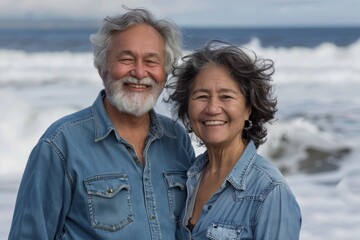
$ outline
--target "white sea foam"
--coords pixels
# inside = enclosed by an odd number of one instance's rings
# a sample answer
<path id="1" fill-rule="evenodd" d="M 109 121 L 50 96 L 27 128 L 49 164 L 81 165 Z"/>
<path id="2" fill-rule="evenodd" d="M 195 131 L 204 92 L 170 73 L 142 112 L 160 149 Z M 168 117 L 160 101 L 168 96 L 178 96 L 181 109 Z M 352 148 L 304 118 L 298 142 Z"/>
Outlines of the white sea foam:
<path id="1" fill-rule="evenodd" d="M 58 82 L 88 82 L 92 83 L 100 81 L 95 69 L 92 63 L 92 54 L 90 53 L 53 52 L 40 52 L 30 53 L 14 50 L 0 50 L 0 85 L 14 85 L 27 86 L 35 84 L 42 84 Z"/>
<path id="2" fill-rule="evenodd" d="M 359 84 L 359 79 L 357 74 L 360 70 L 360 40 L 346 47 L 338 47 L 330 43 L 324 43 L 313 49 L 303 47 L 283 48 L 261 48 L 259 40 L 254 39 L 248 44 L 244 46 L 254 51 L 259 55 L 266 58 L 270 58 L 275 61 L 276 73 L 276 83 L 295 83 L 299 82 L 304 83 L 354 83 Z"/>

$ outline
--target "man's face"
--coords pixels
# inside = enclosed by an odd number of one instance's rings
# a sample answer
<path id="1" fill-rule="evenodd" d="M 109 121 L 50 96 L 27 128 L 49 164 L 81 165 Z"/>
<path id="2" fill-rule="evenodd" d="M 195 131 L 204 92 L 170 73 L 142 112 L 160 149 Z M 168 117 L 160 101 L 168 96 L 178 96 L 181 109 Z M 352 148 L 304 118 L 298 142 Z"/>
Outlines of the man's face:
<path id="1" fill-rule="evenodd" d="M 116 33 L 113 35 L 109 45 L 107 56 L 107 70 L 106 79 L 104 79 L 104 83 L 108 98 L 111 104 L 116 107 L 119 111 L 126 112 L 133 115 L 140 116 L 148 112 L 156 103 L 157 99 L 161 93 L 165 83 L 165 70 L 164 41 L 160 34 L 154 29 L 148 25 L 144 24 L 139 24 L 124 31 Z"/>

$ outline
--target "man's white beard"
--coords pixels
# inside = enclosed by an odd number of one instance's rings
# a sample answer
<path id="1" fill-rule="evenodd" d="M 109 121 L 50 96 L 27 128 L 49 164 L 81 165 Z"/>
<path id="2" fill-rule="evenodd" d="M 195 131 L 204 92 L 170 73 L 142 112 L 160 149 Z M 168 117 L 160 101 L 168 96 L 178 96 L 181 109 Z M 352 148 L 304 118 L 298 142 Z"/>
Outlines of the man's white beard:
<path id="1" fill-rule="evenodd" d="M 140 80 L 129 76 L 118 80 L 114 80 L 110 78 L 104 81 L 105 89 L 107 97 L 110 103 L 118 109 L 119 111 L 128 113 L 129 114 L 137 116 L 141 116 L 150 111 L 155 105 L 163 89 L 163 85 L 158 85 L 153 79 L 148 77 Z M 151 87 L 151 92 L 132 92 L 124 90 L 124 83 L 144 84 Z"/>

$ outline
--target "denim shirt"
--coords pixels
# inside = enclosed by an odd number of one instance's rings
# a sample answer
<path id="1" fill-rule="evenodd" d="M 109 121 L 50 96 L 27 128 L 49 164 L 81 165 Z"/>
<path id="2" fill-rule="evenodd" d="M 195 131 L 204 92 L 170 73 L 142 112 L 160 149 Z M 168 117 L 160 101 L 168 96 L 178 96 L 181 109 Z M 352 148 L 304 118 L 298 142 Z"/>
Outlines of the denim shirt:
<path id="1" fill-rule="evenodd" d="M 19 189 L 9 239 L 87 239 L 139 239 L 175 239 L 176 226 L 186 198 L 186 173 L 195 158 L 190 139 L 184 128 L 172 120 L 151 111 L 151 127 L 145 145 L 144 155 L 145 165 L 141 164 L 136 155 L 134 148 L 118 135 L 103 106 L 104 91 L 102 91 L 92 106 L 56 121 L 43 135 L 31 153 Z"/>
<path id="2" fill-rule="evenodd" d="M 199 156 L 193 166 L 189 169 L 188 174 L 187 188 L 188 194 L 186 205 L 186 209 L 182 216 L 181 223 L 177 231 L 178 239 L 186 240 L 188 239 L 201 240 L 210 239 L 214 240 L 221 239 L 250 239 L 273 240 L 292 240 L 299 239 L 301 224 L 301 212 L 294 196 L 289 188 L 280 172 L 268 161 L 256 153 L 256 149 L 254 143 L 250 142 L 241 157 L 223 183 L 220 188 L 209 200 L 203 207 L 201 215 L 191 233 L 187 227 L 188 221 L 192 214 L 193 208 L 198 186 L 204 169 L 208 162 L 208 156 L 206 152 Z"/>

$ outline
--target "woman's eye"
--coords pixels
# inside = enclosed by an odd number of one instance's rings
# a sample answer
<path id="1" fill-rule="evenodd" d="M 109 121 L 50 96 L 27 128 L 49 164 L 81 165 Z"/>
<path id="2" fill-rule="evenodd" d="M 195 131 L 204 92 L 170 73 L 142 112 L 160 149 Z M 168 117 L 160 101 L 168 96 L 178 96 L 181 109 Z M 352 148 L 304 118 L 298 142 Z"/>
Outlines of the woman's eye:
<path id="1" fill-rule="evenodd" d="M 197 99 L 206 99 L 209 97 L 206 95 L 200 95 L 195 98 Z"/>
<path id="2" fill-rule="evenodd" d="M 206 100 L 208 97 L 208 95 L 204 94 L 194 94 L 192 97 L 192 99 L 197 100 Z"/>
<path id="3" fill-rule="evenodd" d="M 224 99 L 229 99 L 234 98 L 232 96 L 228 95 L 222 95 L 221 98 Z"/>

